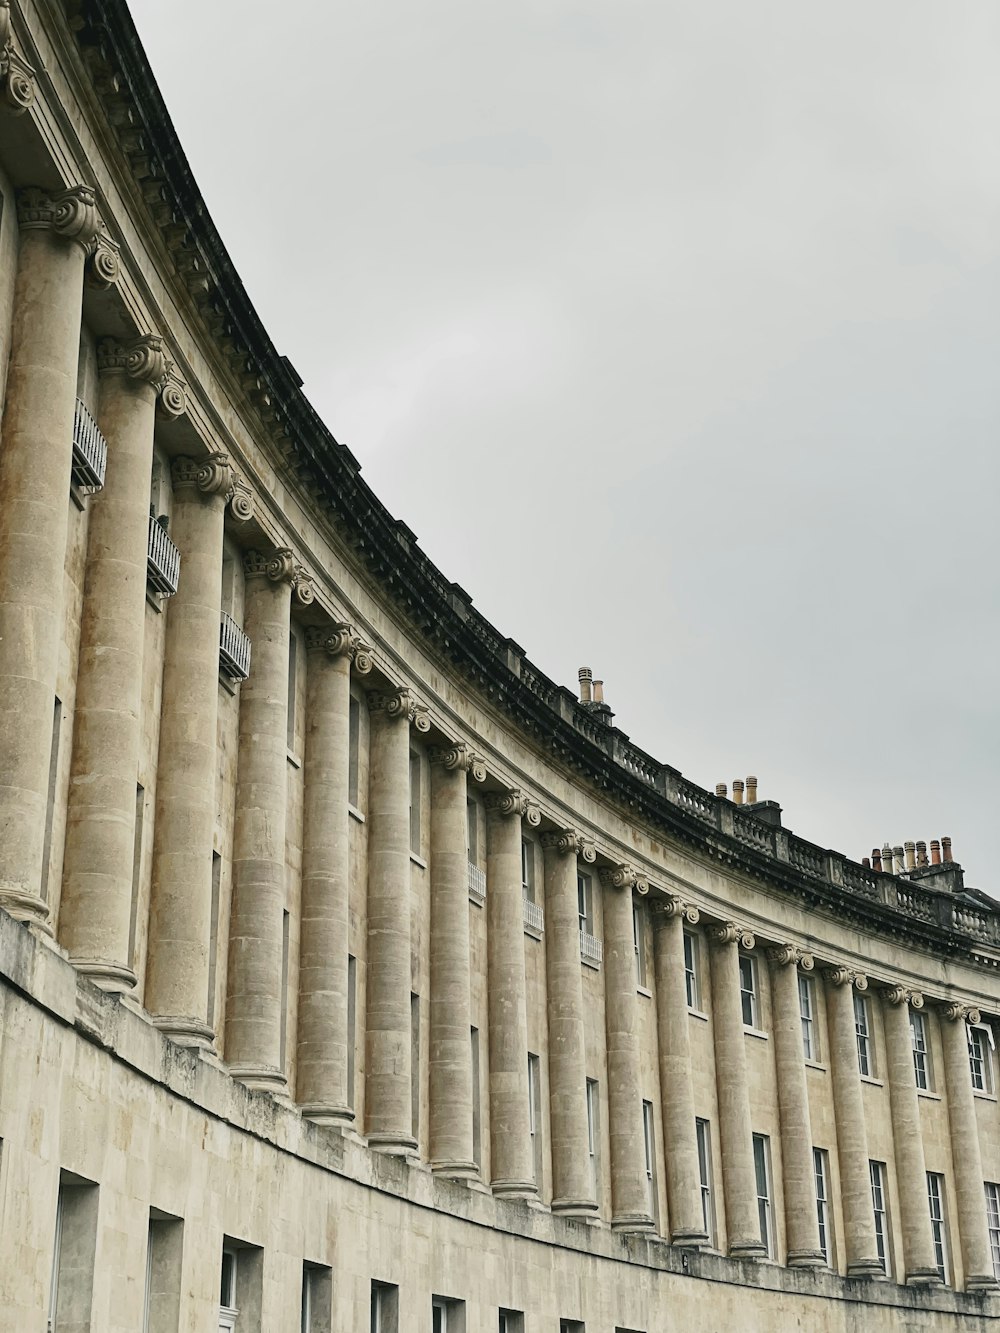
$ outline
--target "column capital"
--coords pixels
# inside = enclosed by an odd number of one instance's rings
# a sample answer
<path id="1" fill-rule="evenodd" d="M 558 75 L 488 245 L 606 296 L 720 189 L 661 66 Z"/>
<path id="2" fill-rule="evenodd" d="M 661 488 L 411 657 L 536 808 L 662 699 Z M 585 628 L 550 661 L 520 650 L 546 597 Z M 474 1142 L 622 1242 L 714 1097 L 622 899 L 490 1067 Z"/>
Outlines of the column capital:
<path id="1" fill-rule="evenodd" d="M 22 115 L 32 104 L 36 97 L 35 70 L 14 49 L 12 41 L 10 7 L 9 0 L 0 0 L 0 98 L 9 115 Z"/>
<path id="2" fill-rule="evenodd" d="M 658 922 L 665 922 L 675 916 L 690 924 L 696 924 L 700 919 L 700 911 L 696 906 L 685 901 L 679 895 L 674 894 L 663 897 L 657 896 L 651 900 L 650 907 L 654 923 Z"/>
<path id="3" fill-rule="evenodd" d="M 244 553 L 243 561 L 244 573 L 247 578 L 264 577 L 275 583 L 288 582 L 291 586 L 293 598 L 302 605 L 309 605 L 315 600 L 315 591 L 313 582 L 304 566 L 296 562 L 293 551 L 289 548 L 278 548 L 272 551 L 250 550 Z"/>
<path id="4" fill-rule="evenodd" d="M 120 373 L 130 378 L 150 384 L 156 393 L 158 414 L 170 420 L 186 412 L 186 394 L 184 384 L 175 373 L 173 364 L 164 354 L 162 337 L 146 334 L 124 342 L 113 338 L 103 339 L 98 346 L 98 368 L 101 375 Z"/>
<path id="5" fill-rule="evenodd" d="M 974 1025 L 981 1023 L 981 1012 L 976 1006 L 958 1001 L 951 1001 L 940 1004 L 940 1011 L 944 1018 L 952 1022 L 963 1022 Z"/>
<path id="6" fill-rule="evenodd" d="M 240 522 L 247 522 L 254 516 L 254 505 L 252 489 L 244 479 L 234 472 L 232 486 L 228 498 L 228 507 L 233 518 Z"/>
<path id="7" fill-rule="evenodd" d="M 55 234 L 80 244 L 89 255 L 93 251 L 99 234 L 100 220 L 97 209 L 95 191 L 89 187 L 80 185 L 61 191 L 52 192 L 36 187 L 25 187 L 17 192 L 17 210 L 19 227 L 23 231 L 51 229 Z"/>
<path id="8" fill-rule="evenodd" d="M 868 977 L 863 973 L 842 965 L 825 969 L 825 978 L 834 986 L 846 986 L 862 992 L 868 990 Z"/>
<path id="9" fill-rule="evenodd" d="M 540 839 L 543 849 L 554 850 L 560 855 L 567 856 L 571 854 L 576 855 L 585 863 L 592 864 L 596 861 L 596 846 L 577 831 L 568 828 L 563 830 L 547 831 L 542 834 Z"/>
<path id="10" fill-rule="evenodd" d="M 175 489 L 195 488 L 207 495 L 222 495 L 228 499 L 233 489 L 233 471 L 229 455 L 223 452 L 214 452 L 200 459 L 184 456 L 176 457 L 171 464 L 172 482 Z"/>
<path id="11" fill-rule="evenodd" d="M 732 944 L 736 944 L 741 948 L 748 950 L 755 948 L 756 940 L 752 932 L 732 922 L 714 924 L 708 928 L 707 935 L 710 943 L 717 947 L 721 947 Z"/>
<path id="12" fill-rule="evenodd" d="M 474 782 L 481 783 L 486 780 L 487 772 L 484 758 L 475 752 L 463 741 L 448 747 L 435 748 L 430 751 L 429 759 L 432 764 L 439 764 L 449 771 L 465 771 Z"/>
<path id="13" fill-rule="evenodd" d="M 539 806 L 535 803 L 520 789 L 513 788 L 497 792 L 489 792 L 485 798 L 487 812 L 495 812 L 504 817 L 519 816 L 531 827 L 538 827 L 541 820 L 541 811 Z"/>
<path id="14" fill-rule="evenodd" d="M 648 879 L 628 863 L 622 863 L 614 866 L 602 866 L 598 872 L 603 885 L 617 889 L 634 890 L 643 897 L 649 893 L 649 883 Z"/>
<path id="15" fill-rule="evenodd" d="M 812 953 L 793 943 L 770 946 L 765 953 L 769 962 L 782 966 L 792 965 L 806 972 L 814 970 L 814 959 Z"/>
<path id="16" fill-rule="evenodd" d="M 418 732 L 427 733 L 430 729 L 429 710 L 427 706 L 416 701 L 408 687 L 402 687 L 392 691 L 370 691 L 366 699 L 371 713 L 382 712 L 391 720 L 405 720 L 413 725 Z"/>
<path id="17" fill-rule="evenodd" d="M 883 996 L 888 1003 L 894 1006 L 907 1006 L 918 1010 L 924 1008 L 924 997 L 920 992 L 912 991 L 900 985 L 895 985 L 883 989 Z"/>
<path id="18" fill-rule="evenodd" d="M 343 656 L 349 657 L 355 670 L 362 675 L 368 674 L 373 668 L 372 648 L 357 633 L 353 625 L 346 622 L 336 622 L 331 625 L 307 627 L 305 633 L 307 652 L 323 651 L 331 658 Z"/>

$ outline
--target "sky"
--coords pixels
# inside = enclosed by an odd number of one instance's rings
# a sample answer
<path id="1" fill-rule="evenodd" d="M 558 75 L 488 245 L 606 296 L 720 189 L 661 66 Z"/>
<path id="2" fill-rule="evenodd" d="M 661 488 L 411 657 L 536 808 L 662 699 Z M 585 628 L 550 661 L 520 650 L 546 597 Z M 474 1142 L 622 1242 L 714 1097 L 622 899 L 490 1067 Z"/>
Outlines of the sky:
<path id="1" fill-rule="evenodd" d="M 999 752 L 1000 543 L 995 515 L 1000 477 L 1000 171 L 998 167 L 1000 10 L 992 0 L 843 0 L 833 7 L 794 0 L 535 0 L 264 4 L 256 0 L 132 0 L 132 13 L 207 205 L 268 331 L 304 379 L 304 390 L 390 511 L 409 525 L 430 557 L 546 674 L 574 689 L 581 664 L 602 680 L 617 723 L 641 747 L 706 787 L 752 774 L 795 832 L 858 859 L 878 844 L 950 836 L 968 881 L 1000 898 L 993 852 Z"/>

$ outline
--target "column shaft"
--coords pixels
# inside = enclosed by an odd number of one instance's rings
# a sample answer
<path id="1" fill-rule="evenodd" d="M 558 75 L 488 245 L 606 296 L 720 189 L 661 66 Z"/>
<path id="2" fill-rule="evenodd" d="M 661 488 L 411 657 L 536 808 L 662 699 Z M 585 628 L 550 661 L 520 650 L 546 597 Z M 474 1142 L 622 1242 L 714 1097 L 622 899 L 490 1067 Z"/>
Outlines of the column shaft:
<path id="1" fill-rule="evenodd" d="M 217 455 L 201 466 L 188 459 L 175 462 L 171 537 L 180 550 L 182 574 L 177 592 L 168 602 L 158 761 L 151 912 L 145 1003 L 160 1028 L 181 1045 L 212 1046 L 215 1032 L 209 1022 L 209 955 L 212 931 L 212 858 L 216 808 L 216 765 L 220 619 L 224 508 L 231 485 L 231 471 L 224 455 Z"/>
<path id="2" fill-rule="evenodd" d="M 776 1070 L 779 1102 L 787 1264 L 798 1267 L 817 1267 L 825 1262 L 820 1248 L 811 1127 L 802 1038 L 801 1015 L 798 990 L 798 962 L 809 971 L 813 966 L 811 957 L 790 946 L 770 951 Z"/>
<path id="3" fill-rule="evenodd" d="M 304 758 L 304 816 L 296 1082 L 296 1098 L 305 1116 L 322 1124 L 345 1124 L 355 1117 L 348 1100 L 348 1046 L 349 802 L 349 738 L 351 659 L 347 651 L 331 652 L 328 645 L 335 642 L 326 631 L 306 631 L 309 643 Z"/>
<path id="4" fill-rule="evenodd" d="M 411 974 L 410 941 L 409 785 L 409 731 L 405 703 L 392 713 L 389 708 L 398 696 L 370 695 L 371 739 L 368 824 L 369 830 L 369 863 L 367 949 L 366 1096 L 367 1135 L 372 1146 L 388 1151 L 413 1151 L 417 1146 L 412 1134 L 410 1000 Z"/>
<path id="5" fill-rule="evenodd" d="M 244 627 L 252 646 L 250 675 L 241 688 L 226 1021 L 225 1057 L 233 1075 L 252 1087 L 282 1091 L 286 1085 L 282 1056 L 285 998 L 280 991 L 283 975 L 283 916 L 287 897 L 285 877 L 285 833 L 287 790 L 287 715 L 291 582 L 277 571 L 277 562 L 266 565 L 251 552 L 244 562 L 246 571 Z"/>
<path id="6" fill-rule="evenodd" d="M 750 1115 L 748 1081 L 739 982 L 738 935 L 722 927 L 726 939 L 717 943 L 712 962 L 713 1023 L 722 1166 L 729 1253 L 741 1257 L 759 1257 L 767 1253 L 760 1236 Z"/>
<path id="7" fill-rule="evenodd" d="M 979 1022 L 978 1012 L 970 1012 L 962 1005 L 948 1005 L 940 1012 L 952 1151 L 953 1173 L 963 1261 L 966 1290 L 995 1290 L 997 1283 L 994 1275 L 984 1199 L 984 1181 L 979 1130 L 971 1078 L 966 1021 Z"/>
<path id="8" fill-rule="evenodd" d="M 135 841 L 136 786 L 140 743 L 150 476 L 153 446 L 156 385 L 166 366 L 157 339 L 145 339 L 134 346 L 132 364 L 126 363 L 124 348 L 104 345 L 98 421 L 109 448 L 105 487 L 91 498 L 84 598 L 82 614 L 59 938 L 77 966 L 108 990 L 130 989 L 135 983 L 130 947 Z"/>
<path id="9" fill-rule="evenodd" d="M 591 1215 L 596 1211 L 595 1184 L 591 1179 L 588 1134 L 584 1025 L 577 889 L 577 852 L 580 844 L 575 835 L 543 834 L 545 870 L 545 933 L 546 947 L 551 1141 L 553 1178 L 552 1211 L 566 1215 Z"/>
<path id="10" fill-rule="evenodd" d="M 896 988 L 884 993 L 883 1011 L 895 1163 L 899 1199 L 905 1278 L 907 1283 L 932 1285 L 941 1282 L 936 1266 L 931 1227 L 918 1098 L 916 1088 L 907 992 Z"/>
<path id="11" fill-rule="evenodd" d="M 653 913 L 658 1046 L 671 1242 L 691 1247 L 708 1243 L 701 1201 L 685 980 L 683 928 L 684 919 L 698 921 L 697 909 L 687 907 L 678 900 L 656 900 Z"/>
<path id="12" fill-rule="evenodd" d="M 612 1202 L 612 1226 L 615 1230 L 646 1232 L 654 1229 L 646 1167 L 638 1040 L 637 981 L 633 923 L 633 882 L 648 891 L 648 886 L 625 867 L 602 874 L 604 919 L 604 966 Z"/>
<path id="13" fill-rule="evenodd" d="M 49 226 L 22 231 L 16 276 L 0 465 L 0 731 L 0 904 L 14 915 L 49 928 L 49 908 L 41 897 L 54 705 L 59 651 L 85 249 Z"/>
<path id="14" fill-rule="evenodd" d="M 516 791 L 487 798 L 487 919 L 490 1105 L 492 1192 L 515 1197 L 533 1197 L 537 1192 L 531 1141 L 527 1053 L 526 983 L 524 949 L 521 867 L 522 814 L 538 823 L 538 814 Z"/>
<path id="15" fill-rule="evenodd" d="M 431 868 L 429 1114 L 431 1167 L 447 1176 L 467 1177 L 479 1174 L 473 1158 L 473 1095 L 472 1078 L 467 793 L 466 771 L 460 762 L 449 766 L 459 749 L 432 754 L 431 775 L 430 864 Z"/>

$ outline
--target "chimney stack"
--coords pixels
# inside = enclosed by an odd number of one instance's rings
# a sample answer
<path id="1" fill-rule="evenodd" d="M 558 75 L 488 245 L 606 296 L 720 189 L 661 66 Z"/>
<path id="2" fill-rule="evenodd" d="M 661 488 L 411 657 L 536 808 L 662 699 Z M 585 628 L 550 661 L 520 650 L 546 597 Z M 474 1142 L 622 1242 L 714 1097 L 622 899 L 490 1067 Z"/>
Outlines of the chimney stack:
<path id="1" fill-rule="evenodd" d="M 893 851 L 887 842 L 883 845 L 882 852 L 882 866 L 885 873 L 894 874 Z"/>
<path id="2" fill-rule="evenodd" d="M 757 801 L 757 780 L 756 776 L 748 776 L 746 779 L 746 800 L 748 804 L 755 804 Z"/>
<path id="3" fill-rule="evenodd" d="M 913 841 L 907 841 L 904 843 L 905 855 L 905 867 L 906 871 L 910 871 L 916 868 L 915 845 Z"/>
<path id="4" fill-rule="evenodd" d="M 897 845 L 892 849 L 896 874 L 903 874 L 905 868 L 904 853 L 904 849 L 902 845 Z"/>
<path id="5" fill-rule="evenodd" d="M 881 852 L 879 847 L 872 848 L 871 860 L 871 864 L 874 871 L 881 873 L 883 869 Z"/>
<path id="6" fill-rule="evenodd" d="M 866 869 L 871 869 L 871 860 L 867 857 L 862 857 L 862 866 Z"/>
<path id="7" fill-rule="evenodd" d="M 917 841 L 916 846 L 916 859 L 918 868 L 925 867 L 928 865 L 927 845 L 925 841 Z"/>
<path id="8" fill-rule="evenodd" d="M 581 667 L 578 672 L 578 676 L 580 689 L 580 702 L 584 703 L 588 703 L 592 701 L 592 670 L 588 667 Z"/>
<path id="9" fill-rule="evenodd" d="M 732 784 L 733 794 L 733 800 L 738 806 L 743 804 L 744 785 L 743 781 L 739 779 L 735 779 Z"/>
<path id="10" fill-rule="evenodd" d="M 941 847 L 939 839 L 933 839 L 930 845 L 931 865 L 941 865 Z"/>
<path id="11" fill-rule="evenodd" d="M 715 793 L 717 797 L 723 798 L 727 797 L 727 783 L 717 783 L 715 787 Z"/>
<path id="12" fill-rule="evenodd" d="M 952 841 L 950 837 L 941 837 L 941 846 L 943 862 L 947 864 L 953 862 L 952 847 Z"/>
<path id="13" fill-rule="evenodd" d="M 603 684 L 603 680 L 593 680 L 593 699 L 595 703 L 604 704 Z"/>

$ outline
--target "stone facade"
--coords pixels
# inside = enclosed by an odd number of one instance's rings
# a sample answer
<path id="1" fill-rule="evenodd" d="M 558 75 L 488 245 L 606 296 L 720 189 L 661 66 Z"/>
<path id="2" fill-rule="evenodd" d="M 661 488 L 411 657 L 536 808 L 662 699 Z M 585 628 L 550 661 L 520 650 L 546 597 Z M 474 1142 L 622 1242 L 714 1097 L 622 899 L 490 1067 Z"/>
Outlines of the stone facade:
<path id="1" fill-rule="evenodd" d="M 485 1330 L 973 1330 L 1000 1318 L 1000 1117 L 995 1035 L 1000 1019 L 1000 915 L 949 860 L 887 851 L 876 866 L 856 864 L 784 830 L 775 804 L 702 791 L 621 734 L 587 672 L 581 698 L 549 681 L 448 582 L 363 483 L 357 463 L 318 420 L 249 304 L 185 166 L 126 10 L 115 0 L 0 6 L 0 1327 L 133 1333 Z"/>

